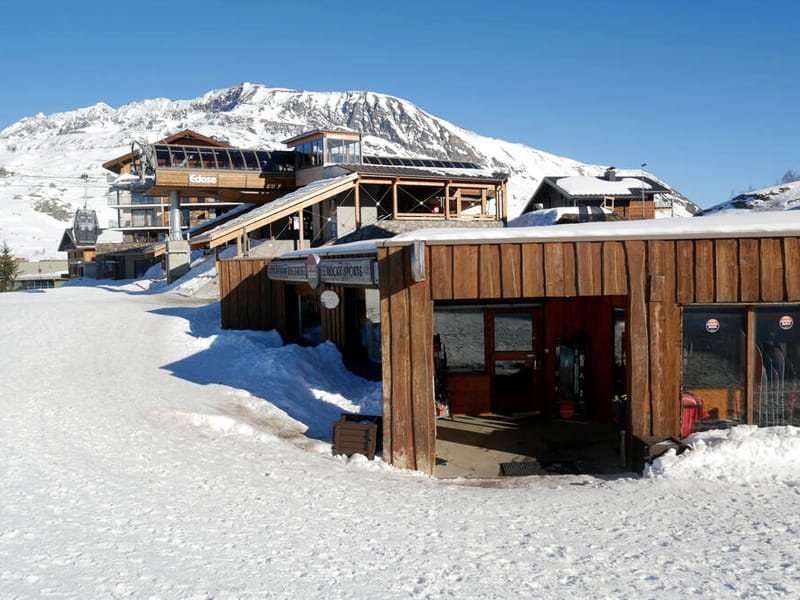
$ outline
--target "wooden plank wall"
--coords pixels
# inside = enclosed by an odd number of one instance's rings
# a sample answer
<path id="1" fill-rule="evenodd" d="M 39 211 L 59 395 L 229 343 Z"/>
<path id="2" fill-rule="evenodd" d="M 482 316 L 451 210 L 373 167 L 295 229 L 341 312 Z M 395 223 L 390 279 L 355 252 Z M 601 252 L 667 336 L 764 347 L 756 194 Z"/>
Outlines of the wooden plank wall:
<path id="1" fill-rule="evenodd" d="M 612 397 L 619 392 L 614 385 L 614 366 L 613 311 L 614 307 L 627 308 L 626 296 L 594 296 L 552 299 L 544 304 L 544 347 L 550 350 L 542 355 L 544 389 L 543 394 L 551 414 L 558 414 L 556 391 L 557 358 L 554 349 L 558 343 L 572 343 L 581 334 L 586 336 L 588 361 L 587 368 L 587 377 L 592 394 L 591 402 L 592 418 L 601 422 L 610 422 L 612 418 Z"/>
<path id="2" fill-rule="evenodd" d="M 270 261 L 262 259 L 237 259 L 233 260 L 218 260 L 216 264 L 220 289 L 221 319 L 223 329 L 241 329 L 266 330 L 277 329 L 285 338 L 285 302 L 284 285 L 278 282 L 274 282 L 268 278 L 266 268 Z"/>
<path id="3" fill-rule="evenodd" d="M 384 405 L 383 424 L 384 438 L 383 459 L 398 467 L 414 469 L 432 474 L 435 462 L 435 439 L 433 381 L 433 308 L 429 278 L 422 282 L 412 282 L 410 270 L 410 250 L 406 248 L 381 248 L 378 253 L 381 294 L 380 306 L 381 314 L 383 386 Z"/>
<path id="4" fill-rule="evenodd" d="M 408 283 L 408 257 L 401 248 L 391 248 L 382 260 L 381 282 L 390 281 L 388 296 L 382 300 L 382 322 L 384 326 L 384 397 L 387 416 L 404 419 L 404 425 L 395 423 L 388 430 L 394 438 L 403 467 L 415 464 L 407 449 L 414 445 L 405 421 L 412 415 L 410 381 L 424 381 L 431 369 L 432 358 L 412 361 L 411 339 L 431 339 L 430 324 L 422 322 L 422 315 L 431 315 L 431 300 L 465 300 L 574 297 L 579 296 L 627 296 L 628 388 L 630 407 L 628 429 L 635 435 L 676 435 L 680 433 L 681 305 L 703 303 L 800 302 L 800 238 L 787 238 L 670 240 L 433 245 L 427 247 L 428 281 L 414 286 L 429 286 L 429 298 L 402 287 Z M 433 398 L 426 396 L 429 407 L 420 409 L 419 418 L 426 422 L 433 413 Z M 396 322 L 402 330 L 396 332 L 385 325 Z M 402 409 L 394 405 L 395 399 L 405 404 Z"/>
<path id="5" fill-rule="evenodd" d="M 336 308 L 330 309 L 320 308 L 321 328 L 321 339 L 333 341 L 343 352 L 348 348 L 346 314 L 345 287 L 338 285 L 329 285 L 324 288 L 333 291 L 337 293 L 340 299 L 339 303 Z"/>

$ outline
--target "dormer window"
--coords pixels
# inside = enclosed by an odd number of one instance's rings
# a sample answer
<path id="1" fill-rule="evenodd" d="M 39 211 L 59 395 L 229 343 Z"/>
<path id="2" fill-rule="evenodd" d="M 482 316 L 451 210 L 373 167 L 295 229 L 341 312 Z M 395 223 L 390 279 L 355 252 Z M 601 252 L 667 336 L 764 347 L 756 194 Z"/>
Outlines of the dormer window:
<path id="1" fill-rule="evenodd" d="M 344 163 L 355 164 L 359 164 L 361 161 L 360 140 L 348 139 L 339 139 L 330 137 L 324 139 L 325 145 L 325 164 Z"/>
<path id="2" fill-rule="evenodd" d="M 322 138 L 318 138 L 300 143 L 294 148 L 297 154 L 296 161 L 296 169 L 302 169 L 309 168 L 323 165 L 322 156 L 323 158 L 323 142 Z"/>
<path id="3" fill-rule="evenodd" d="M 284 141 L 289 147 L 293 147 L 296 153 L 296 169 L 305 169 L 314 167 L 345 163 L 350 164 L 361 164 L 361 134 L 353 132 L 345 132 L 316 130 Z"/>

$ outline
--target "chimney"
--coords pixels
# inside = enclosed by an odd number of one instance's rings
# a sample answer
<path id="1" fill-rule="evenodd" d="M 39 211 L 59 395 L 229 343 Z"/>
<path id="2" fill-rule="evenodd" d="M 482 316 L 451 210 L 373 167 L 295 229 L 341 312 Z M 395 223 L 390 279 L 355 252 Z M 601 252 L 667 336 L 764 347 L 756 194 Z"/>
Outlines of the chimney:
<path id="1" fill-rule="evenodd" d="M 609 181 L 617 181 L 618 179 L 615 167 L 609 167 L 605 172 L 605 179 Z"/>

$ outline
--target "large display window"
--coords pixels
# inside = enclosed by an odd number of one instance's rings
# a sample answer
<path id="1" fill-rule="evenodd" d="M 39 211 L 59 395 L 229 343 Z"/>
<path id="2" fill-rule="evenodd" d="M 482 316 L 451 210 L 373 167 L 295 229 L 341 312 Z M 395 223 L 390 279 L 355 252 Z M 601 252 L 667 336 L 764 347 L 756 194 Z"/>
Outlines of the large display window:
<path id="1" fill-rule="evenodd" d="M 685 307 L 683 318 L 683 351 L 681 407 L 682 433 L 684 437 L 696 431 L 724 428 L 743 423 L 767 426 L 800 424 L 800 392 L 797 375 L 800 370 L 800 335 L 796 324 L 800 314 L 800 307 L 793 305 L 712 307 Z"/>
<path id="2" fill-rule="evenodd" d="M 753 385 L 753 423 L 763 426 L 786 425 L 800 425 L 800 393 L 798 375 L 800 368 L 800 328 L 797 324 L 800 317 L 800 308 L 775 307 L 755 310 L 755 341 Z"/>

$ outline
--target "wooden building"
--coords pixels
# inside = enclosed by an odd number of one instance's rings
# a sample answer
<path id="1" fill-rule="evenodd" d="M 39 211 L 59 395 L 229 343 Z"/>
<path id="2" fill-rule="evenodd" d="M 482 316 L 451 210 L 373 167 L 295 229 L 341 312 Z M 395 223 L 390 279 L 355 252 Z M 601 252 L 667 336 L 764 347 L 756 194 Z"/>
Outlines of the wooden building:
<path id="1" fill-rule="evenodd" d="M 529 212 L 538 208 L 543 209 L 584 206 L 608 208 L 621 218 L 627 220 L 651 219 L 655 217 L 657 210 L 671 210 L 671 202 L 663 199 L 668 197 L 669 190 L 657 180 L 641 171 L 619 171 L 612 167 L 608 169 L 600 176 L 579 175 L 567 176 L 546 176 L 522 212 Z"/>
<path id="2" fill-rule="evenodd" d="M 351 361 L 380 365 L 384 397 L 383 459 L 397 466 L 433 473 L 437 451 L 437 402 L 446 401 L 452 414 L 537 412 L 550 419 L 621 423 L 629 441 L 654 436 L 684 437 L 693 431 L 749 423 L 760 425 L 800 424 L 800 325 L 800 224 L 780 215 L 751 214 L 741 217 L 712 217 L 469 231 L 446 229 L 411 232 L 391 239 L 297 251 L 271 261 L 220 261 L 223 327 L 278 328 L 288 341 L 302 341 L 305 332 L 319 331 L 317 339 L 333 339 Z"/>
<path id="3" fill-rule="evenodd" d="M 231 149 L 228 144 L 189 130 L 184 130 L 153 144 L 143 145 L 133 144 L 131 152 L 106 162 L 102 166 L 118 176 L 112 183 L 109 195 L 109 203 L 118 213 L 116 229 L 122 232 L 124 242 L 151 244 L 164 240 L 169 233 L 169 192 L 178 191 L 181 226 L 184 231 L 222 215 L 243 201 L 241 188 L 248 185 L 247 178 L 251 178 L 250 187 L 258 191 L 265 188 L 265 175 L 261 172 L 274 162 L 271 153 L 252 151 L 244 157 L 240 149 Z M 152 184 L 145 189 L 132 189 L 127 184 L 130 176 L 143 170 L 152 170 Z M 262 201 L 275 198 L 274 193 L 263 197 Z M 293 186 L 293 176 L 283 177 Z M 283 164 L 288 165 L 285 155 Z"/>
<path id="4" fill-rule="evenodd" d="M 258 150 L 235 148 L 188 130 L 105 163 L 105 167 L 120 175 L 112 184 L 126 241 L 141 240 L 152 243 L 148 256 L 160 256 L 164 251 L 170 216 L 169 196 L 180 198 L 181 228 L 190 239 L 192 248 L 215 248 L 236 243 L 239 255 L 249 255 L 251 243 L 270 239 L 273 256 L 294 248 L 321 245 L 359 232 L 361 236 L 384 237 L 428 223 L 432 225 L 456 221 L 481 227 L 502 225 L 507 219 L 506 174 L 490 171 L 470 162 L 402 157 L 362 155 L 361 134 L 352 131 L 314 130 L 284 141 L 289 150 Z"/>

